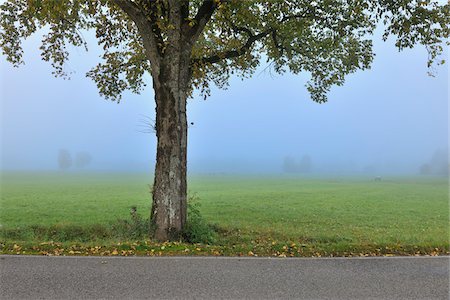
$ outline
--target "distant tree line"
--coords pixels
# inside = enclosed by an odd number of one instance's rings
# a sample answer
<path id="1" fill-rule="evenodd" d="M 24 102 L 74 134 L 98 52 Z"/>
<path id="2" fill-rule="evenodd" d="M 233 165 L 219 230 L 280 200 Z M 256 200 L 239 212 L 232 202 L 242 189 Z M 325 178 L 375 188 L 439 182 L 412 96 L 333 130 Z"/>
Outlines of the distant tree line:
<path id="1" fill-rule="evenodd" d="M 64 149 L 60 149 L 58 155 L 57 160 L 59 169 L 64 171 L 70 169 L 73 165 L 77 168 L 85 168 L 91 163 L 92 159 L 91 155 L 87 152 L 80 152 L 76 153 L 74 158 L 73 160 L 72 156 L 68 150 Z"/>

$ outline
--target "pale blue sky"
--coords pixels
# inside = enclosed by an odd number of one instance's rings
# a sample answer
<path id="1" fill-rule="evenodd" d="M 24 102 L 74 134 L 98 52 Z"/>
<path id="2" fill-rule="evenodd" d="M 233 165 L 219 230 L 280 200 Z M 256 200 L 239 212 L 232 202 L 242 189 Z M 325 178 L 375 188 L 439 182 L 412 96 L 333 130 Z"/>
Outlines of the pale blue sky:
<path id="1" fill-rule="evenodd" d="M 228 90 L 213 90 L 212 96 L 205 101 L 198 97 L 188 101 L 188 119 L 194 123 L 189 132 L 188 166 L 192 172 L 281 172 L 282 159 L 287 155 L 299 159 L 305 154 L 311 155 L 314 171 L 359 171 L 372 164 L 380 174 L 394 171 L 415 173 L 420 165 L 428 160 L 435 150 L 446 148 L 448 141 L 448 65 L 437 69 L 437 77 L 428 77 L 426 68 L 427 54 L 423 46 L 399 53 L 391 42 L 384 43 L 379 39 L 374 39 L 376 57 L 371 70 L 358 72 L 348 77 L 346 85 L 332 89 L 327 104 L 312 103 L 304 85 L 307 75 L 272 75 L 261 67 L 252 78 L 243 81 L 233 77 Z M 98 61 L 99 50 L 92 45 L 88 54 L 81 49 L 73 49 L 67 69 L 75 72 L 70 81 L 52 78 L 50 64 L 41 61 L 38 50 L 39 37 L 34 37 L 25 43 L 25 65 L 14 69 L 1 56 L 1 169 L 6 170 L 57 170 L 57 151 L 62 148 L 72 152 L 89 151 L 94 159 L 89 169 L 104 170 L 135 170 L 153 172 L 156 144 L 156 137 L 152 134 L 140 133 L 142 115 L 154 117 L 153 91 L 149 88 L 141 95 L 125 94 L 120 104 L 107 101 L 99 96 L 95 84 L 83 75 Z M 151 78 L 146 80 L 151 88 Z"/>

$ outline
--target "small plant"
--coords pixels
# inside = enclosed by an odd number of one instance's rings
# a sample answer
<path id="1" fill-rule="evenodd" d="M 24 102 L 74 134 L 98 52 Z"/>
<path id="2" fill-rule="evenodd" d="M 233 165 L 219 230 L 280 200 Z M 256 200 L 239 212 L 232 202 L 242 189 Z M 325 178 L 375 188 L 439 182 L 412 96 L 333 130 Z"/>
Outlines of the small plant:
<path id="1" fill-rule="evenodd" d="M 216 233 L 213 229 L 213 227 L 208 224 L 201 215 L 199 208 L 200 206 L 199 200 L 198 196 L 194 194 L 188 197 L 187 208 L 187 219 L 186 226 L 183 233 L 183 236 L 186 242 L 193 243 L 201 243 L 210 244 L 214 243 L 216 237 Z"/>
<path id="2" fill-rule="evenodd" d="M 112 225 L 112 235 L 115 236 L 128 239 L 137 239 L 142 238 L 148 236 L 149 232 L 153 232 L 151 229 L 151 223 L 149 219 L 145 218 L 138 214 L 136 205 L 130 208 L 130 219 L 118 219 L 116 223 Z"/>

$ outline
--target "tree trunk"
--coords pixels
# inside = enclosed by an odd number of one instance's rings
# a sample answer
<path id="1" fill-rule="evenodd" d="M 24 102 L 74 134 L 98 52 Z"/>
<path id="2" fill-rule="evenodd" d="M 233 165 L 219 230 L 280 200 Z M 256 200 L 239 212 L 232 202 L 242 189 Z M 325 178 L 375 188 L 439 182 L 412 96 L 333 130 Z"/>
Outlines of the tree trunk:
<path id="1" fill-rule="evenodd" d="M 157 152 L 154 183 L 153 188 L 153 201 L 151 217 L 153 222 L 156 226 L 155 239 L 162 241 L 179 239 L 185 225 L 187 217 L 187 180 L 186 176 L 187 162 L 187 120 L 186 111 L 187 89 L 189 81 L 189 66 L 188 61 L 190 52 L 177 50 L 173 51 L 173 55 L 168 51 L 165 58 L 161 63 L 157 78 L 153 78 L 156 104 L 156 118 Z"/>

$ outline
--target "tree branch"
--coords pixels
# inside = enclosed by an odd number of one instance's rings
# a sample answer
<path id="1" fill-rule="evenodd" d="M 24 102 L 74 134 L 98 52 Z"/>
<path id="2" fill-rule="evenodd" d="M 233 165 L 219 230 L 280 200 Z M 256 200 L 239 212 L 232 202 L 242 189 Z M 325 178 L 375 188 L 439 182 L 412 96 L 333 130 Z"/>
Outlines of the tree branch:
<path id="1" fill-rule="evenodd" d="M 153 66 L 154 67 L 158 67 L 160 63 L 160 57 L 162 56 L 162 52 L 161 48 L 162 44 L 162 38 L 160 34 L 158 34 L 159 28 L 155 31 L 157 27 L 154 21 L 150 22 L 147 20 L 146 16 L 136 3 L 129 0 L 112 0 L 115 4 L 125 12 L 136 25 L 143 39 L 144 48 L 145 48 L 148 58 Z M 161 46 L 157 46 L 159 42 Z M 151 68 L 154 70 L 157 68 Z"/>
<path id="2" fill-rule="evenodd" d="M 238 27 L 229 22 L 232 29 L 237 32 L 245 32 L 249 37 L 245 44 L 241 47 L 239 49 L 226 51 L 207 57 L 196 59 L 192 62 L 205 63 L 216 63 L 224 59 L 235 58 L 245 54 L 250 49 L 254 42 L 263 38 L 270 34 L 274 43 L 276 48 L 282 53 L 286 50 L 279 42 L 279 34 L 275 28 L 271 28 L 256 35 L 248 28 L 244 27 Z M 196 19 L 204 19 L 206 20 L 202 30 L 212 15 L 216 7 L 213 7 L 216 1 L 212 0 L 205 0 L 197 13 Z M 282 23 L 295 19 L 301 19 L 309 17 L 316 18 L 316 14 L 310 10 L 301 14 L 284 15 L 279 22 Z M 222 4 L 225 0 L 221 0 Z M 194 25 L 193 31 L 196 27 Z"/>
<path id="3" fill-rule="evenodd" d="M 286 48 L 282 46 L 279 42 L 279 35 L 276 30 L 273 30 L 271 35 L 274 43 L 275 47 L 280 55 L 282 55 L 286 49 Z"/>
<path id="4" fill-rule="evenodd" d="M 181 4 L 181 16 L 183 19 L 183 20 L 189 17 L 189 13 L 190 1 L 188 0 L 183 0 Z"/>
<path id="5" fill-rule="evenodd" d="M 250 49 L 255 42 L 267 36 L 275 30 L 271 28 L 258 34 L 254 35 L 247 29 L 247 34 L 248 32 L 250 36 L 244 45 L 238 49 L 234 50 L 225 51 L 214 55 L 213 56 L 201 58 L 202 59 L 193 60 L 194 63 L 208 63 L 213 64 L 225 59 L 235 58 L 243 55 Z"/>
<path id="6" fill-rule="evenodd" d="M 190 29 L 191 42 L 194 43 L 198 38 L 204 29 L 206 25 L 211 18 L 213 14 L 220 4 L 226 2 L 226 0 L 217 1 L 215 0 L 204 0 L 199 8 L 195 17 L 194 18 L 194 26 Z"/>

